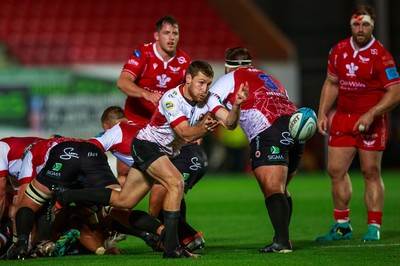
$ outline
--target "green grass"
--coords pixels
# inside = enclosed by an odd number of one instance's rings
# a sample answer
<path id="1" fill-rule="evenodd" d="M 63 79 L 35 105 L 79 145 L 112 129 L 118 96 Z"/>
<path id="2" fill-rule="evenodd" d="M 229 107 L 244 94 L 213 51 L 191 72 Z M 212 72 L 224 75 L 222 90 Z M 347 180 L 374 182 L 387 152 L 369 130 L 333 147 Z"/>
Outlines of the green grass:
<path id="1" fill-rule="evenodd" d="M 34 259 L 25 261 L 0 261 L 0 265 L 59 265 L 204 265 L 342 265 L 398 265 L 400 260 L 400 230 L 399 191 L 400 185 L 399 174 L 395 172 L 387 172 L 383 174 L 386 188 L 385 207 L 381 237 L 381 241 L 372 243 L 363 243 L 360 239 L 367 229 L 366 214 L 363 197 L 364 185 L 362 177 L 355 171 L 351 175 L 353 183 L 353 197 L 351 203 L 351 218 L 354 231 L 353 239 L 327 244 L 317 244 L 314 240 L 317 235 L 326 234 L 333 221 L 333 213 L 329 177 L 322 173 L 302 173 L 295 178 L 290 186 L 294 204 L 294 208 L 290 230 L 294 252 L 287 254 L 260 254 L 257 249 L 270 243 L 273 236 L 273 231 L 264 204 L 262 194 L 254 177 L 242 175 L 207 175 L 187 196 L 188 219 L 195 228 L 202 231 L 206 241 L 205 250 L 199 252 L 202 256 L 199 260 L 165 260 L 160 253 L 154 253 L 139 239 L 130 237 L 118 245 L 125 253 L 121 256 L 98 256 L 92 255 Z M 140 203 L 139 209 L 147 209 L 147 201 Z"/>

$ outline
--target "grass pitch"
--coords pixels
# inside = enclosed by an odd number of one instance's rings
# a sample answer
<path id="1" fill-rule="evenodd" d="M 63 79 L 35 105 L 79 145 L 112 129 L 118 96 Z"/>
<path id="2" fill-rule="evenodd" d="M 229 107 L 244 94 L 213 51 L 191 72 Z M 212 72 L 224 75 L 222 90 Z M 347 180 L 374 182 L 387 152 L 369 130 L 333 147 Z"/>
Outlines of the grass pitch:
<path id="1" fill-rule="evenodd" d="M 207 174 L 186 197 L 188 220 L 194 228 L 202 231 L 206 241 L 205 250 L 197 252 L 203 256 L 199 259 L 171 260 L 162 259 L 162 254 L 153 252 L 139 239 L 132 237 L 118 244 L 125 254 L 121 256 L 97 256 L 93 255 L 77 256 L 67 256 L 60 258 L 44 258 L 21 261 L 0 261 L 0 265 L 104 265 L 234 265 L 398 265 L 400 261 L 400 192 L 399 172 L 384 172 L 383 176 L 386 188 L 385 207 L 380 242 L 362 243 L 361 238 L 367 229 L 366 212 L 363 198 L 364 188 L 363 180 L 358 172 L 352 172 L 351 176 L 353 183 L 353 197 L 351 203 L 351 221 L 354 231 L 353 239 L 324 244 L 317 243 L 313 240 L 319 235 L 327 233 L 333 221 L 333 209 L 330 191 L 330 179 L 325 173 L 300 173 L 290 185 L 294 208 L 290 228 L 291 236 L 294 252 L 287 254 L 259 254 L 258 249 L 270 243 L 274 234 L 266 210 L 262 194 L 254 177 L 245 175 L 231 174 Z M 140 204 L 139 209 L 147 210 L 147 199 Z"/>

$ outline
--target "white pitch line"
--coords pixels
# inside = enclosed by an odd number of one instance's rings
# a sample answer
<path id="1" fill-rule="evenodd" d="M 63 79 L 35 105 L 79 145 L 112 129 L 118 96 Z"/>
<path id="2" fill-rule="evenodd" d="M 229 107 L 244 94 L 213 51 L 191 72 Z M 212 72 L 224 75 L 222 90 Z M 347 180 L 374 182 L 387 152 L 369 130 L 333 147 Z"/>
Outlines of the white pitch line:
<path id="1" fill-rule="evenodd" d="M 347 245 L 338 245 L 328 246 L 324 245 L 311 247 L 314 249 L 324 249 L 343 248 L 361 247 L 381 247 L 396 246 L 400 246 L 400 243 L 395 243 L 381 244 L 375 243 L 377 244 L 365 244 Z"/>

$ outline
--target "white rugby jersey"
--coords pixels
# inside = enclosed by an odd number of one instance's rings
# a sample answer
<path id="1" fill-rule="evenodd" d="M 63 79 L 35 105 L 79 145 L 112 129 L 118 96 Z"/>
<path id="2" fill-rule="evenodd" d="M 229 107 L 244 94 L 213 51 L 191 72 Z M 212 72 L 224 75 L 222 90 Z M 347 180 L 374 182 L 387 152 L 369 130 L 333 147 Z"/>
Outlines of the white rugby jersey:
<path id="1" fill-rule="evenodd" d="M 214 115 L 219 108 L 226 107 L 230 110 L 235 100 L 235 96 L 241 84 L 247 81 L 249 86 L 249 97 L 242 103 L 239 124 L 248 138 L 249 142 L 257 135 L 271 126 L 275 120 L 284 115 L 292 115 L 298 108 L 289 100 L 287 92 L 277 79 L 270 75 L 256 68 L 251 67 L 240 68 L 225 75 L 216 81 L 210 89 L 210 94 L 207 104 Z"/>
<path id="2" fill-rule="evenodd" d="M 183 97 L 183 84 L 166 92 L 160 100 L 158 107 L 149 124 L 147 124 L 144 128 L 140 130 L 136 138 L 138 139 L 150 141 L 158 144 L 164 152 L 171 156 L 176 156 L 185 142 L 176 134 L 173 128 L 186 119 L 189 122 L 190 126 L 194 126 L 198 124 L 209 110 L 208 106 L 202 102 L 199 103 L 191 102 Z"/>
<path id="3" fill-rule="evenodd" d="M 14 189 L 14 191 L 18 191 L 18 182 L 17 178 L 19 175 L 22 165 L 22 158 L 24 154 L 25 149 L 31 144 L 41 139 L 37 137 L 8 137 L 0 140 L 0 178 L 4 178 L 9 177 L 10 182 Z"/>
<path id="4" fill-rule="evenodd" d="M 133 137 L 135 137 L 141 126 L 136 124 L 131 121 L 117 123 L 111 128 L 101 133 L 96 136 L 88 140 L 96 145 L 105 152 L 110 151 L 113 155 L 119 159 L 125 164 L 129 166 L 133 165 L 133 159 L 130 151 L 130 147 Z"/>

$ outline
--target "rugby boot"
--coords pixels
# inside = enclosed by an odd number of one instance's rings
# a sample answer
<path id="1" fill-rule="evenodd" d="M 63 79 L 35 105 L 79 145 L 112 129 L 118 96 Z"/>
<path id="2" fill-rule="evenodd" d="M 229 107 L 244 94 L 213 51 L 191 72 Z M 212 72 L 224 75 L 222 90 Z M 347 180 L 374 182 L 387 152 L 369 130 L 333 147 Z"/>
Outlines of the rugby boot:
<path id="1" fill-rule="evenodd" d="M 269 245 L 268 245 L 263 248 L 259 249 L 259 252 L 266 253 L 289 253 L 293 251 L 293 249 L 290 240 L 288 242 L 284 243 L 273 242 Z"/>
<path id="2" fill-rule="evenodd" d="M 175 251 L 169 252 L 164 251 L 163 256 L 163 258 L 198 258 L 201 256 L 197 254 L 194 254 L 190 252 L 184 248 L 180 247 L 179 247 L 174 250 Z"/>
<path id="3" fill-rule="evenodd" d="M 318 242 L 328 242 L 338 240 L 351 239 L 351 238 L 353 234 L 353 230 L 350 224 L 350 222 L 341 223 L 335 222 L 331 227 L 329 232 L 325 235 L 317 237 L 316 240 Z"/>
<path id="4" fill-rule="evenodd" d="M 366 242 L 367 241 L 376 241 L 380 240 L 380 228 L 374 225 L 370 224 L 368 226 L 368 230 L 364 236 L 362 237 L 362 241 Z"/>

